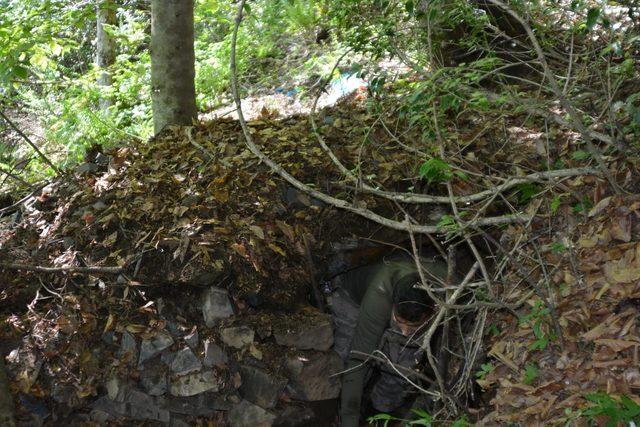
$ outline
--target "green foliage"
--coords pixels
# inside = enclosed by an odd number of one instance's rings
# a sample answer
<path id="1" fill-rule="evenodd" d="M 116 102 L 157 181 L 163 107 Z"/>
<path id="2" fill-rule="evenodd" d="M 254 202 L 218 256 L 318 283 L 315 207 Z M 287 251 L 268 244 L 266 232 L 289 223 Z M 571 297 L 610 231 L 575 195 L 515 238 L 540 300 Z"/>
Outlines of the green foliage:
<path id="1" fill-rule="evenodd" d="M 573 152 L 571 156 L 573 160 L 578 160 L 578 161 L 587 159 L 591 157 L 591 155 L 589 152 L 581 150 L 579 150 L 574 152 Z"/>
<path id="2" fill-rule="evenodd" d="M 551 246 L 551 251 L 556 254 L 560 254 L 564 252 L 566 249 L 565 245 L 563 243 L 559 242 L 553 242 Z"/>
<path id="3" fill-rule="evenodd" d="M 587 394 L 586 398 L 590 403 L 589 408 L 583 411 L 582 415 L 595 422 L 595 417 L 602 416 L 606 417 L 608 427 L 612 427 L 623 424 L 627 425 L 631 422 L 638 423 L 640 420 L 640 406 L 634 401 L 627 396 L 622 396 L 618 399 L 615 399 L 609 395 L 603 392 Z"/>
<path id="4" fill-rule="evenodd" d="M 552 215 L 556 215 L 557 212 L 561 204 L 561 196 L 555 196 L 551 202 L 550 205 L 550 210 Z"/>
<path id="5" fill-rule="evenodd" d="M 523 379 L 523 383 L 529 385 L 533 383 L 538 376 L 539 375 L 539 371 L 536 365 L 532 363 L 528 363 L 525 368 L 525 371 Z"/>
<path id="6" fill-rule="evenodd" d="M 518 198 L 519 203 L 523 204 L 529 202 L 537 193 L 538 195 L 539 190 L 538 186 L 532 183 L 522 183 L 524 184 L 519 184 L 515 187 Z"/>
<path id="7" fill-rule="evenodd" d="M 592 205 L 588 198 L 585 196 L 582 201 L 581 201 L 574 205 L 572 209 L 575 214 L 580 214 L 588 212 L 588 211 L 592 206 Z"/>
<path id="8" fill-rule="evenodd" d="M 424 162 L 419 169 L 419 177 L 426 180 L 428 184 L 445 182 L 452 178 L 453 176 L 450 165 L 443 160 L 437 157 L 432 157 Z"/>
<path id="9" fill-rule="evenodd" d="M 495 367 L 491 364 L 481 364 L 480 369 L 475 374 L 476 377 L 481 380 L 484 380 L 487 374 L 489 374 Z"/>
<path id="10" fill-rule="evenodd" d="M 530 313 L 520 319 L 520 325 L 528 324 L 531 328 L 535 338 L 535 340 L 528 349 L 531 350 L 544 350 L 548 346 L 549 342 L 556 339 L 555 333 L 550 329 L 546 323 L 547 320 L 550 316 L 549 309 L 545 307 L 541 301 L 536 301 L 535 304 Z"/>

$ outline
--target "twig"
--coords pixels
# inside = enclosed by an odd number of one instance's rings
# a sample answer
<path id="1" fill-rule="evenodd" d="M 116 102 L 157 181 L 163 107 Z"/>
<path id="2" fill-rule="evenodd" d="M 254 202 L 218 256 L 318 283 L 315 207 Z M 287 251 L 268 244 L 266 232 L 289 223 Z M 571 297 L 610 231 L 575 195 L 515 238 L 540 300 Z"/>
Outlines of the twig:
<path id="1" fill-rule="evenodd" d="M 406 223 L 390 219 L 365 208 L 359 207 L 347 201 L 330 196 L 303 183 L 297 179 L 266 155 L 256 146 L 245 119 L 242 110 L 237 78 L 236 54 L 237 36 L 243 14 L 243 10 L 246 0 L 240 0 L 232 34 L 230 62 L 232 94 L 237 108 L 238 117 L 245 139 L 245 143 L 249 149 L 261 162 L 265 163 L 268 167 L 291 185 L 302 192 L 337 208 L 352 212 L 377 223 L 399 231 L 407 231 Z M 510 216 L 486 218 L 477 221 L 477 226 L 484 226 L 527 221 L 530 217 L 526 215 L 508 215 Z M 437 233 L 441 231 L 441 227 L 435 226 L 415 225 L 412 230 L 419 233 Z"/>
<path id="2" fill-rule="evenodd" d="M 574 127 L 582 136 L 586 145 L 587 149 L 596 161 L 599 167 L 616 194 L 621 194 L 622 190 L 615 180 L 604 160 L 598 148 L 594 145 L 590 134 L 572 103 L 565 97 L 559 85 L 546 60 L 545 54 L 540 46 L 536 37 L 528 23 L 518 14 L 506 4 L 499 0 L 486 0 L 491 3 L 505 10 L 511 16 L 518 21 L 525 31 L 535 50 L 545 75 L 548 80 L 553 92 L 569 115 L 572 121 Z"/>
<path id="3" fill-rule="evenodd" d="M 561 349 L 563 352 L 565 348 L 565 343 L 557 312 L 554 306 L 545 295 L 537 284 L 532 280 L 519 262 L 514 258 L 512 254 L 508 251 L 495 239 L 487 233 L 480 229 L 477 230 L 484 235 L 484 237 L 497 247 L 511 262 L 513 266 L 517 268 L 518 271 L 523 278 L 531 287 L 544 304 L 549 311 L 556 334 L 558 336 Z"/>
<path id="4" fill-rule="evenodd" d="M 315 300 L 320 311 L 325 312 L 325 306 L 324 302 L 318 281 L 317 277 L 317 273 L 314 265 L 310 246 L 306 234 L 303 233 L 302 238 L 304 246 L 306 259 L 308 265 L 311 287 L 312 292 Z"/>
<path id="5" fill-rule="evenodd" d="M 352 350 L 350 354 L 364 359 L 365 361 L 372 360 L 388 364 L 391 366 L 396 368 L 401 371 L 407 376 L 413 376 L 422 380 L 430 384 L 435 384 L 434 380 L 427 376 L 415 370 L 401 365 L 395 364 L 385 357 L 385 358 L 372 354 L 368 354 L 360 351 Z M 423 391 L 429 394 L 435 396 L 439 396 L 439 394 L 425 390 Z M 379 352 L 385 356 L 383 352 Z"/>
<path id="6" fill-rule="evenodd" d="M 0 110 L 0 117 L 2 117 L 8 125 L 14 129 L 34 150 L 38 155 L 41 158 L 55 171 L 58 176 L 62 175 L 62 172 L 52 163 L 29 137 L 21 130 L 6 116 L 2 110 Z"/>
<path id="7" fill-rule="evenodd" d="M 83 267 L 68 266 L 58 267 L 49 267 L 33 265 L 12 263 L 0 263 L 0 269 L 29 271 L 43 273 L 69 273 L 92 274 L 119 274 L 125 270 L 121 267 L 99 267 L 95 266 Z"/>
<path id="8" fill-rule="evenodd" d="M 502 184 L 494 188 L 466 196 L 454 196 L 452 201 L 458 204 L 463 204 L 477 201 L 485 199 L 524 183 L 536 182 L 541 181 L 562 178 L 597 174 L 599 172 L 592 168 L 576 168 L 572 169 L 564 169 L 534 173 L 521 177 L 513 177 L 509 178 Z M 448 196 L 436 196 L 420 194 L 406 193 L 397 193 L 363 187 L 361 191 L 391 199 L 395 201 L 406 203 L 424 203 L 451 204 L 452 198 Z"/>
<path id="9" fill-rule="evenodd" d="M 3 173 L 9 177 L 29 188 L 33 186 L 24 180 L 24 179 L 1 166 L 0 167 L 0 173 Z"/>
<path id="10" fill-rule="evenodd" d="M 0 209 L 0 216 L 6 212 L 10 212 L 16 209 L 22 204 L 43 188 L 49 183 L 45 182 L 40 184 L 35 188 L 27 195 L 15 203 L 11 205 L 4 208 Z"/>

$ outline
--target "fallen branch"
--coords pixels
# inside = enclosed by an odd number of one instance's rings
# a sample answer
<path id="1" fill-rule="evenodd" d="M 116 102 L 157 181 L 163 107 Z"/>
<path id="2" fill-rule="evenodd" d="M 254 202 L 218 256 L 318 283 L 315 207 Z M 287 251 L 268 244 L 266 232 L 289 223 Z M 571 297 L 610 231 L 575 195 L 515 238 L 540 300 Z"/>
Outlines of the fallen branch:
<path id="1" fill-rule="evenodd" d="M 452 201 L 458 204 L 468 203 L 482 200 L 512 188 L 520 184 L 550 180 L 577 176 L 592 175 L 598 174 L 598 170 L 591 168 L 576 168 L 572 169 L 563 169 L 533 173 L 525 176 L 508 178 L 505 182 L 492 189 L 486 190 L 466 196 L 455 196 L 452 198 L 448 196 L 435 196 L 423 194 L 405 193 L 398 193 L 364 187 L 358 189 L 363 192 L 391 199 L 398 202 L 419 204 L 417 203 L 450 204 Z"/>
<path id="2" fill-rule="evenodd" d="M 13 270 L 19 270 L 43 273 L 68 273 L 91 274 L 120 274 L 125 270 L 121 267 L 99 267 L 95 266 L 83 267 L 70 266 L 56 267 L 49 267 L 33 265 L 12 263 L 0 263 L 0 269 Z"/>
<path id="3" fill-rule="evenodd" d="M 62 175 L 61 171 L 50 161 L 32 140 L 6 116 L 2 110 L 0 110 L 0 115 L 8 125 L 16 131 L 34 150 L 38 155 L 44 161 L 55 171 L 58 176 Z"/>
<path id="4" fill-rule="evenodd" d="M 27 182 L 22 178 L 11 171 L 4 168 L 5 167 L 0 167 L 0 173 L 7 175 L 7 177 L 11 178 L 16 181 L 29 188 L 33 186 Z"/>
<path id="5" fill-rule="evenodd" d="M 36 193 L 46 186 L 49 182 L 45 182 L 38 185 L 28 194 L 24 197 L 15 203 L 11 205 L 4 208 L 0 209 L 0 216 L 1 216 L 5 213 L 10 212 L 16 209 L 22 204 L 31 198 Z"/>
<path id="6" fill-rule="evenodd" d="M 448 204 L 452 201 L 456 203 L 468 203 L 481 200 L 524 183 L 576 176 L 597 174 L 597 171 L 591 168 L 584 168 L 566 169 L 534 173 L 523 177 L 515 177 L 509 178 L 502 184 L 492 189 L 469 195 L 456 197 L 446 196 L 435 196 L 424 194 L 390 192 L 372 187 L 364 183 L 343 164 L 327 144 L 319 131 L 314 116 L 316 112 L 317 104 L 322 91 L 320 90 L 314 100 L 309 117 L 313 132 L 320 146 L 340 172 L 350 181 L 354 183 L 358 191 L 378 196 L 398 202 L 411 203 L 428 203 Z M 320 89 L 324 88 L 339 63 L 349 51 L 347 51 L 337 60 L 327 79 L 321 84 Z"/>
<path id="7" fill-rule="evenodd" d="M 243 131 L 246 146 L 260 161 L 264 163 L 273 171 L 295 188 L 308 195 L 335 207 L 348 211 L 387 227 L 400 231 L 408 231 L 407 224 L 401 221 L 397 221 L 380 215 L 368 209 L 357 206 L 345 200 L 328 195 L 301 182 L 261 151 L 256 145 L 252 137 L 242 111 L 241 102 L 238 88 L 236 58 L 237 35 L 243 14 L 243 10 L 246 0 L 240 0 L 231 39 L 231 55 L 230 60 L 231 82 L 233 96 L 237 109 L 238 119 Z M 512 215 L 479 219 L 473 223 L 477 226 L 485 226 L 521 222 L 527 222 L 531 217 L 527 215 L 517 214 Z M 441 227 L 437 226 L 416 225 L 411 227 L 412 231 L 423 234 L 434 234 L 443 231 Z"/>

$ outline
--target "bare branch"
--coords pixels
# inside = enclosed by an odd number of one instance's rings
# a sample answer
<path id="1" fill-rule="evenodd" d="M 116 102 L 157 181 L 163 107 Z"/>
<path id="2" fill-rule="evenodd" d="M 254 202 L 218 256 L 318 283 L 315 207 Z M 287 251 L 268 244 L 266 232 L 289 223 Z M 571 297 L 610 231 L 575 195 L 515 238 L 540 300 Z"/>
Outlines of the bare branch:
<path id="1" fill-rule="evenodd" d="M 46 163 L 55 171 L 57 175 L 62 175 L 61 171 L 50 161 L 38 147 L 22 130 L 18 128 L 16 124 L 7 117 L 1 109 L 0 112 L 0 117 L 2 117 L 8 125 L 14 129 L 34 150 L 38 155 Z"/>
<path id="2" fill-rule="evenodd" d="M 548 80 L 554 94 L 558 99 L 571 118 L 574 127 L 582 136 L 589 152 L 597 162 L 599 167 L 613 189 L 618 194 L 622 193 L 622 190 L 615 180 L 604 160 L 598 148 L 594 145 L 589 131 L 583 123 L 578 113 L 573 105 L 565 96 L 548 64 L 544 53 L 533 31 L 528 23 L 518 14 L 506 4 L 499 0 L 487 0 L 491 3 L 503 9 L 521 25 L 525 31 L 535 50 L 545 75 Z"/>
<path id="3" fill-rule="evenodd" d="M 100 267 L 96 266 L 82 267 L 71 266 L 55 267 L 50 267 L 12 263 L 0 263 L 0 269 L 13 270 L 19 270 L 43 273 L 68 273 L 91 274 L 120 274 L 125 270 L 121 267 Z"/>
<path id="4" fill-rule="evenodd" d="M 244 5 L 247 0 L 241 0 L 239 4 L 234 27 L 232 34 L 230 63 L 232 92 L 237 107 L 238 119 L 242 128 L 246 144 L 250 151 L 271 169 L 291 185 L 306 194 L 335 207 L 354 213 L 377 223 L 399 231 L 407 231 L 406 223 L 382 216 L 368 209 L 357 206 L 347 201 L 330 196 L 303 183 L 297 179 L 266 155 L 255 145 L 242 111 L 241 102 L 238 88 L 236 58 L 237 35 L 242 18 Z M 485 226 L 527 221 L 531 218 L 527 215 L 518 214 L 512 215 L 479 219 L 476 223 L 477 226 Z M 437 233 L 443 231 L 437 226 L 417 225 L 412 227 L 413 231 L 419 233 Z"/>

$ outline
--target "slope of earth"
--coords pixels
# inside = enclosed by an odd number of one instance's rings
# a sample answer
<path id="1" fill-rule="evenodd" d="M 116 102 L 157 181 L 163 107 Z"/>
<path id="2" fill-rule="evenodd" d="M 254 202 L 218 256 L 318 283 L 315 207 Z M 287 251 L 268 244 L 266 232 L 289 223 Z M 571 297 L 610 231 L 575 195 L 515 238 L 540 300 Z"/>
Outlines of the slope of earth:
<path id="1" fill-rule="evenodd" d="M 292 420 L 330 426 L 336 409 L 317 408 L 317 402 L 336 398 L 340 387 L 326 374 L 340 370 L 331 352 L 331 322 L 321 310 L 312 286 L 342 268 L 374 259 L 382 252 L 373 242 L 406 247 L 407 236 L 323 204 L 293 189 L 256 160 L 244 145 L 237 121 L 221 119 L 197 127 L 168 129 L 148 143 L 124 146 L 106 153 L 96 152 L 70 176 L 51 183 L 19 205 L 3 208 L 0 229 L 2 343 L 22 424 L 100 423 L 212 423 L 216 425 L 285 425 Z M 498 252 L 491 253 L 501 280 L 496 283 L 496 309 L 489 313 L 490 334 L 483 366 L 474 366 L 488 405 L 469 414 L 490 424 L 563 422 L 608 396 L 625 396 L 638 403 L 638 288 L 640 265 L 638 197 L 612 197 L 603 180 L 592 174 L 510 188 L 489 206 L 483 199 L 466 205 L 468 216 L 524 212 L 536 215 L 528 224 L 493 227 L 487 232 L 513 255 L 503 263 Z M 447 160 L 463 173 L 447 175 L 457 196 L 472 194 L 503 184 L 507 178 L 546 169 L 550 158 L 563 160 L 566 167 L 589 166 L 590 159 L 571 155 L 581 150 L 581 139 L 566 129 L 551 127 L 545 141 L 525 114 L 478 116 L 469 113 L 447 128 Z M 318 115 L 319 131 L 335 154 L 361 178 L 388 190 L 447 195 L 443 181 L 420 179 L 417 172 L 431 151 L 421 130 L 399 120 L 393 98 L 377 110 L 365 99 L 351 97 Z M 368 195 L 346 181 L 320 148 L 306 116 L 294 116 L 277 121 L 267 113 L 248 125 L 260 148 L 303 182 L 402 222 L 408 214 L 421 224 L 443 223 L 448 208 L 430 205 L 401 205 Z M 627 189 L 637 187 L 638 158 L 608 158 L 610 169 Z M 337 256 L 337 251 L 368 244 L 370 248 L 354 257 Z M 433 241 L 447 240 L 445 225 Z M 389 130 L 404 129 L 399 137 Z"/>

